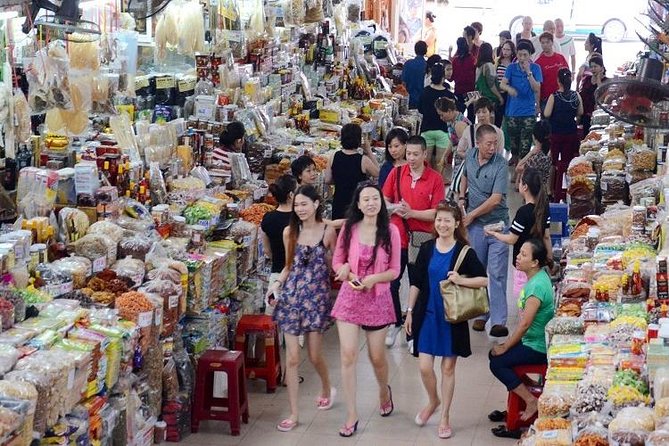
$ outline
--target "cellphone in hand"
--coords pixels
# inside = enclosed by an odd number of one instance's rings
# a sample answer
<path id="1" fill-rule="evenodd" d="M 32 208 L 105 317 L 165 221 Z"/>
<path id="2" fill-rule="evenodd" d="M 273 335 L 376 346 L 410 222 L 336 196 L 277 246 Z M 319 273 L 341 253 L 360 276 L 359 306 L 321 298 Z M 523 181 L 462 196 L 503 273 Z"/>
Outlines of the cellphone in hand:
<path id="1" fill-rule="evenodd" d="M 349 280 L 349 284 L 354 288 L 362 288 L 362 283 L 357 279 L 355 279 L 350 281 Z"/>
<path id="2" fill-rule="evenodd" d="M 276 296 L 275 298 L 274 292 L 267 297 L 267 303 L 270 305 L 274 305 L 276 301 Z"/>

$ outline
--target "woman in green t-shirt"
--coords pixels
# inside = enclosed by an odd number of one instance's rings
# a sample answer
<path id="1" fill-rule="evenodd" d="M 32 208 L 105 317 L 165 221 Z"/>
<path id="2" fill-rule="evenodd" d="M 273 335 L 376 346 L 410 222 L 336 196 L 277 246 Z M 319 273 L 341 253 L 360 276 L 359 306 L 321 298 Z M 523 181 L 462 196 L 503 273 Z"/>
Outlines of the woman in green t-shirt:
<path id="1" fill-rule="evenodd" d="M 525 401 L 526 408 L 521 417 L 525 422 L 536 414 L 538 409 L 537 400 L 514 372 L 513 367 L 521 365 L 540 364 L 547 364 L 545 336 L 545 326 L 552 318 L 554 314 L 554 292 L 551 280 L 544 268 L 548 262 L 546 246 L 542 240 L 532 239 L 523 244 L 516 259 L 516 268 L 527 275 L 528 281 L 521 291 L 518 302 L 520 321 L 514 333 L 502 344 L 495 345 L 489 355 L 491 372 L 507 387 L 508 391 L 512 391 Z M 501 412 L 495 411 L 488 416 L 494 421 L 501 421 L 505 415 Z"/>

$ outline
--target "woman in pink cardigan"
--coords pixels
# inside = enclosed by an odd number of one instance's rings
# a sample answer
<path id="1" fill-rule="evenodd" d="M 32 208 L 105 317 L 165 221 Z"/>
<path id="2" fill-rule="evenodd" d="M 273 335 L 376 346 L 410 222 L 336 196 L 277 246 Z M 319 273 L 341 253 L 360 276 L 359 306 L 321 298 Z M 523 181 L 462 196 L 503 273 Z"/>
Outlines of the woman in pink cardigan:
<path id="1" fill-rule="evenodd" d="M 357 431 L 358 419 L 356 404 L 356 366 L 359 348 L 359 331 L 361 327 L 366 333 L 369 357 L 379 385 L 380 415 L 384 417 L 389 416 L 394 408 L 391 389 L 388 383 L 388 368 L 385 343 L 387 327 L 396 320 L 389 284 L 399 275 L 400 267 L 401 241 L 398 228 L 390 222 L 383 195 L 375 184 L 364 183 L 356 189 L 347 214 L 347 220 L 339 235 L 333 260 L 333 270 L 337 272 L 336 280 L 343 282 L 331 315 L 336 319 L 340 343 L 342 378 L 347 408 L 347 420 L 338 433 L 344 437 L 350 437 Z"/>

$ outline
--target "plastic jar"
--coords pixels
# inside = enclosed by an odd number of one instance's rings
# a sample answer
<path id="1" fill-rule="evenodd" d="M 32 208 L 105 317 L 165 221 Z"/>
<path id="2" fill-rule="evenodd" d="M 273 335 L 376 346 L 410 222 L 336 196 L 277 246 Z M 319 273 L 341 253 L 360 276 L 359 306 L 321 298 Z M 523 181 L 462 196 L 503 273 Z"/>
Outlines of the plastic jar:
<path id="1" fill-rule="evenodd" d="M 166 433 L 167 425 L 165 421 L 157 421 L 154 425 L 154 444 L 159 444 L 166 440 Z"/>

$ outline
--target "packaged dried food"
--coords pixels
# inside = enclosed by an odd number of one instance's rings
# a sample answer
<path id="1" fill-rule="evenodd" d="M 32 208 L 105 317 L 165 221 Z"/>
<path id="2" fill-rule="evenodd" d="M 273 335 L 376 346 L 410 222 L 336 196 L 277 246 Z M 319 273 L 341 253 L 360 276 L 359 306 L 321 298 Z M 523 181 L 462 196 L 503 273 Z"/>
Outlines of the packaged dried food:
<path id="1" fill-rule="evenodd" d="M 176 284 L 181 285 L 181 273 L 171 268 L 165 267 L 160 267 L 152 270 L 147 273 L 147 278 L 149 281 L 158 280 L 167 280 L 171 282 Z"/>
<path id="2" fill-rule="evenodd" d="M 17 289 L 8 287 L 0 286 L 0 298 L 4 299 L 10 302 L 14 307 L 14 322 L 21 322 L 25 320 L 26 314 L 26 304 L 22 296 Z"/>
<path id="3" fill-rule="evenodd" d="M 179 318 L 179 305 L 182 289 L 181 284 L 176 284 L 170 281 L 160 280 L 154 280 L 145 283 L 140 290 L 144 292 L 154 294 L 160 297 L 162 312 L 162 335 L 167 336 L 171 335 L 175 328 Z"/>
<path id="4" fill-rule="evenodd" d="M 0 376 L 12 369 L 18 360 L 19 356 L 19 351 L 11 345 L 5 344 L 0 343 Z"/>
<path id="5" fill-rule="evenodd" d="M 637 182 L 629 187 L 632 205 L 643 205 L 647 203 L 641 201 L 651 197 L 655 203 L 659 203 L 660 200 L 661 184 L 658 178 L 650 178 L 645 180 Z"/>
<path id="6" fill-rule="evenodd" d="M 607 401 L 607 387 L 603 385 L 586 381 L 582 381 L 577 385 L 576 396 L 571 410 L 578 414 L 590 412 L 592 411 L 599 412 Z"/>
<path id="7" fill-rule="evenodd" d="M 655 414 L 658 419 L 661 418 L 669 417 L 669 397 L 663 397 L 655 400 Z"/>
<path id="8" fill-rule="evenodd" d="M 568 298 L 589 299 L 591 291 L 591 286 L 589 283 L 576 281 L 571 281 L 564 284 L 561 288 L 561 294 L 564 298 Z"/>
<path id="9" fill-rule="evenodd" d="M 669 430 L 656 430 L 648 435 L 645 441 L 645 446 L 669 446 Z"/>
<path id="10" fill-rule="evenodd" d="M 135 285 L 141 285 L 144 279 L 145 270 L 145 266 L 143 261 L 135 259 L 131 257 L 126 257 L 119 260 L 110 268 L 120 276 L 132 279 Z"/>
<path id="11" fill-rule="evenodd" d="M 568 167 L 567 174 L 568 175 L 573 178 L 582 175 L 586 175 L 594 173 L 592 162 L 585 157 L 581 156 L 580 157 L 576 157 L 571 160 Z"/>
<path id="12" fill-rule="evenodd" d="M 59 227 L 58 240 L 66 244 L 75 242 L 86 234 L 90 224 L 88 216 L 82 210 L 65 207 L 58 214 Z"/>
<path id="13" fill-rule="evenodd" d="M 120 258 L 131 257 L 139 260 L 144 261 L 147 254 L 153 245 L 153 241 L 147 237 L 138 234 L 122 239 L 118 244 L 118 255 Z"/>
<path id="14" fill-rule="evenodd" d="M 87 234 L 96 234 L 108 237 L 116 244 L 123 238 L 124 234 L 124 229 L 116 224 L 110 221 L 106 220 L 102 220 L 92 224 L 88 229 Z"/>
<path id="15" fill-rule="evenodd" d="M 543 392 L 540 396 L 538 402 L 538 411 L 539 417 L 556 418 L 565 417 L 569 415 L 569 411 L 574 398 L 574 392 L 572 386 L 559 385 L 545 386 Z"/>
<path id="16" fill-rule="evenodd" d="M 538 432 L 535 436 L 535 446 L 570 446 L 572 443 L 572 436 L 570 430 L 554 430 L 552 431 L 546 431 Z"/>
<path id="17" fill-rule="evenodd" d="M 632 170 L 641 170 L 654 171 L 656 166 L 657 156 L 655 151 L 646 146 L 634 146 L 627 154 L 629 165 Z"/>
<path id="18" fill-rule="evenodd" d="M 170 401 L 176 399 L 179 391 L 179 383 L 176 364 L 173 358 L 169 357 L 165 362 L 162 373 L 163 400 Z"/>
<path id="19" fill-rule="evenodd" d="M 92 273 L 92 262 L 88 258 L 81 256 L 72 256 L 60 259 L 59 259 L 51 263 L 53 269 L 57 272 L 71 278 L 74 289 L 79 289 L 85 287 L 88 276 Z"/>
<path id="20" fill-rule="evenodd" d="M 669 368 L 665 367 L 661 367 L 656 370 L 653 376 L 653 395 L 656 400 L 663 398 L 669 398 Z"/>
<path id="21" fill-rule="evenodd" d="M 602 166 L 603 172 L 616 171 L 622 171 L 625 169 L 626 161 L 624 157 L 607 157 L 604 161 Z"/>
<path id="22" fill-rule="evenodd" d="M 14 314 L 14 305 L 10 302 L 4 298 L 0 298 L 0 330 L 7 330 L 11 328 L 14 324 L 15 315 Z"/>
<path id="23" fill-rule="evenodd" d="M 626 201 L 628 196 L 627 189 L 626 173 L 620 169 L 615 171 L 611 170 L 612 171 L 606 171 L 601 174 L 600 184 L 602 195 L 602 200 L 609 202 Z"/>
<path id="24" fill-rule="evenodd" d="M 648 436 L 648 432 L 644 431 L 622 431 L 610 432 L 610 442 L 611 446 L 645 446 L 645 440 Z"/>
<path id="25" fill-rule="evenodd" d="M 117 297 L 115 303 L 115 307 L 119 312 L 119 316 L 124 319 L 133 322 L 137 324 L 140 334 L 140 345 L 145 354 L 152 342 L 151 334 L 154 323 L 154 314 L 155 306 L 145 294 L 140 292 L 128 292 Z"/>
<path id="26" fill-rule="evenodd" d="M 92 262 L 92 272 L 94 273 L 103 270 L 115 260 L 116 252 L 116 243 L 107 236 L 97 234 L 89 233 L 74 243 L 75 251 L 77 255 L 87 258 Z"/>
<path id="27" fill-rule="evenodd" d="M 636 170 L 628 170 L 627 173 L 626 179 L 629 184 L 632 185 L 641 181 L 649 179 L 654 177 L 654 171 Z"/>
<path id="28" fill-rule="evenodd" d="M 557 334 L 571 334 L 580 335 L 584 334 L 585 327 L 582 319 L 575 317 L 555 317 L 549 321 L 545 328 L 546 333 L 549 338 L 548 341 L 550 341 L 550 336 Z M 550 342 L 546 343 L 550 345 Z"/>
<path id="29" fill-rule="evenodd" d="M 563 418 L 539 418 L 535 421 L 533 426 L 535 430 L 540 431 L 565 430 L 571 428 L 571 422 Z"/>
<path id="30" fill-rule="evenodd" d="M 609 430 L 611 433 L 620 432 L 652 432 L 655 428 L 655 422 L 653 410 L 647 407 L 627 407 L 620 410 L 616 416 L 609 425 Z"/>
<path id="31" fill-rule="evenodd" d="M 575 439 L 574 446 L 609 446 L 608 435 L 607 430 L 600 425 L 591 425 L 578 432 Z"/>

